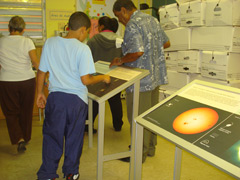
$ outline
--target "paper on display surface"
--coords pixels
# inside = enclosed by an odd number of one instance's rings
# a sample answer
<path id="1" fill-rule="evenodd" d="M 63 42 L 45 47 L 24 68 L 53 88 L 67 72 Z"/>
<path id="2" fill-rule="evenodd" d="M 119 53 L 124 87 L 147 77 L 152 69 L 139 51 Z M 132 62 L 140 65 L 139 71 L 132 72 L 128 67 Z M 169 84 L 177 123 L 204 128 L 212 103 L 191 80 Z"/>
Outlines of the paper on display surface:
<path id="1" fill-rule="evenodd" d="M 240 103 L 239 94 L 233 92 L 225 91 L 224 91 L 220 89 L 209 87 L 196 84 L 193 84 L 191 87 L 179 93 L 179 95 L 185 98 L 193 100 L 200 103 L 208 104 L 214 107 L 233 113 L 240 115 Z"/>
<path id="2" fill-rule="evenodd" d="M 106 74 L 113 77 L 124 80 L 128 81 L 134 78 L 140 74 L 142 73 L 139 71 L 134 70 L 130 68 L 125 67 L 113 66 L 110 69 L 109 67 L 110 63 L 109 62 L 101 61 L 97 61 L 95 64 L 96 72 L 103 74 Z"/>
<path id="3" fill-rule="evenodd" d="M 141 72 L 126 68 L 121 67 L 117 67 L 111 71 L 110 70 L 107 74 L 113 77 L 114 77 L 128 81 L 136 77 L 140 74 L 141 74 Z"/>

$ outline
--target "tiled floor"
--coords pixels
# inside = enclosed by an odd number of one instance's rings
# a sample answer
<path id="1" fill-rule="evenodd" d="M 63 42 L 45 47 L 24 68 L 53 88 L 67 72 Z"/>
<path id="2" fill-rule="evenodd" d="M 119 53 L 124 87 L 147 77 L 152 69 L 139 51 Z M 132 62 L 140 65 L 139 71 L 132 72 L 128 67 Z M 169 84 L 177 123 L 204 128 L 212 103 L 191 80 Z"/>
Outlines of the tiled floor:
<path id="1" fill-rule="evenodd" d="M 39 121 L 38 117 L 34 117 L 32 133 L 32 139 L 27 146 L 27 151 L 22 154 L 18 154 L 16 150 L 17 147 L 11 145 L 7 131 L 5 120 L 0 120 L 0 180 L 33 180 L 37 179 L 36 173 L 41 165 L 42 133 L 42 121 Z M 146 161 L 143 165 L 142 174 L 142 180 L 169 180 L 173 179 L 174 153 L 175 148 L 173 144 L 158 136 L 158 143 L 155 157 L 148 157 Z M 210 165 L 185 151 L 184 150 L 182 159 L 181 180 L 233 180 L 234 178 Z M 124 110 L 124 124 L 121 132 L 115 132 L 113 129 L 108 104 L 106 109 L 105 128 L 105 142 L 104 153 L 107 154 L 117 152 L 126 151 L 130 142 L 130 136 L 129 125 L 126 116 L 125 100 L 123 100 Z M 94 134 L 93 144 L 93 148 L 89 149 L 88 146 L 88 136 L 86 132 L 82 156 L 80 162 L 81 162 L 79 172 L 80 170 L 81 180 L 92 180 L 96 179 L 97 155 L 97 134 Z M 118 160 L 112 160 L 114 161 L 104 162 L 103 180 L 128 180 L 129 164 Z M 63 179 L 61 169 L 63 160 L 62 158 L 58 169 L 59 179 Z M 95 122 L 95 127 L 97 127 L 97 122 Z"/>

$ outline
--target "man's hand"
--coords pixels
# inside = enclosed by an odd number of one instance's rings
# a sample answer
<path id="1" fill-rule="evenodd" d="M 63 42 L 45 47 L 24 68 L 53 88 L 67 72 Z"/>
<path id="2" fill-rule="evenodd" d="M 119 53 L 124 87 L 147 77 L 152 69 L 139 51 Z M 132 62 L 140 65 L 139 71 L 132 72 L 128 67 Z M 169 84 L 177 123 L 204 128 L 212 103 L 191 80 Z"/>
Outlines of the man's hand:
<path id="1" fill-rule="evenodd" d="M 109 67 L 111 68 L 113 66 L 118 66 L 123 64 L 122 60 L 120 59 L 122 58 L 117 57 L 116 58 L 115 57 L 111 63 L 110 63 Z"/>

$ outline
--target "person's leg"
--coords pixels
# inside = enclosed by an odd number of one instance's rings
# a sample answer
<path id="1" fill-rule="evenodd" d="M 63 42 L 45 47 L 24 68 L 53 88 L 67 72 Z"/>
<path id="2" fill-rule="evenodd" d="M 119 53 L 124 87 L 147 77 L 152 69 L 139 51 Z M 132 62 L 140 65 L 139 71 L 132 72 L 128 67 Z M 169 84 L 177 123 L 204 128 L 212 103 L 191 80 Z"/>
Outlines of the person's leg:
<path id="1" fill-rule="evenodd" d="M 121 130 L 123 123 L 122 119 L 123 115 L 122 106 L 121 97 L 121 93 L 119 93 L 109 99 L 108 101 L 110 106 L 111 112 L 112 114 L 113 126 L 116 131 L 121 131 Z"/>
<path id="2" fill-rule="evenodd" d="M 148 156 L 154 156 L 155 154 L 155 147 L 157 144 L 157 135 L 155 133 L 151 133 L 150 142 L 149 147 Z M 152 107 L 158 103 L 159 101 L 159 87 L 158 87 L 154 89 L 151 94 L 151 107 Z"/>
<path id="3" fill-rule="evenodd" d="M 128 120 L 130 124 L 130 128 L 132 124 L 133 107 L 133 93 L 127 92 L 126 95 L 126 99 L 127 113 Z M 131 129 L 130 130 L 131 132 Z"/>
<path id="4" fill-rule="evenodd" d="M 58 166 L 59 161 L 62 155 L 63 151 L 64 135 L 66 127 L 67 121 L 68 116 L 67 105 L 65 101 L 67 99 L 65 93 L 55 92 L 51 92 L 48 97 L 47 102 L 45 109 L 45 117 L 43 127 L 43 136 L 42 159 L 42 164 L 37 174 L 39 180 L 42 180 L 54 178 L 58 178 L 58 175 L 56 173 Z"/>
<path id="5" fill-rule="evenodd" d="M 151 91 L 144 92 L 140 92 L 139 97 L 139 109 L 138 114 L 140 114 L 144 112 L 150 108 L 158 102 L 158 88 L 159 90 L 158 86 L 155 90 Z M 154 156 L 155 152 L 155 146 L 157 142 L 157 139 L 156 134 L 155 134 L 148 130 L 144 128 L 143 145 L 143 162 L 144 162 L 147 156 Z M 127 107 L 127 111 L 128 119 L 131 126 L 132 123 L 133 103 L 133 93 L 127 93 L 126 96 Z"/>
<path id="6" fill-rule="evenodd" d="M 22 130 L 23 136 L 24 141 L 27 142 L 31 139 L 32 125 L 33 108 L 34 104 L 35 90 L 36 82 L 34 77 L 33 79 L 25 81 L 21 84 L 20 99 L 20 115 L 19 122 Z"/>
<path id="7" fill-rule="evenodd" d="M 5 82 L 1 81 L 0 84 L 0 101 L 2 110 L 4 115 L 5 115 L 6 119 L 7 126 L 9 135 L 10 136 L 11 144 L 17 144 L 22 138 L 23 140 L 23 136 L 19 121 L 20 110 L 19 95 L 19 84 L 22 82 Z"/>
<path id="8" fill-rule="evenodd" d="M 141 92 L 139 98 L 139 114 L 141 114 L 147 110 L 151 107 L 151 92 L 153 91 L 148 91 L 146 92 Z M 152 132 L 144 128 L 143 137 L 143 153 L 142 162 L 145 162 L 146 158 L 148 154 L 151 140 L 152 134 Z"/>
<path id="9" fill-rule="evenodd" d="M 65 131 L 65 154 L 64 163 L 62 169 L 65 176 L 79 174 L 79 169 L 80 157 L 82 152 L 83 142 L 84 132 L 85 120 L 87 115 L 88 109 L 88 105 L 77 96 L 73 95 L 69 97 L 70 101 L 66 104 L 68 104 L 68 114 L 67 125 Z"/>

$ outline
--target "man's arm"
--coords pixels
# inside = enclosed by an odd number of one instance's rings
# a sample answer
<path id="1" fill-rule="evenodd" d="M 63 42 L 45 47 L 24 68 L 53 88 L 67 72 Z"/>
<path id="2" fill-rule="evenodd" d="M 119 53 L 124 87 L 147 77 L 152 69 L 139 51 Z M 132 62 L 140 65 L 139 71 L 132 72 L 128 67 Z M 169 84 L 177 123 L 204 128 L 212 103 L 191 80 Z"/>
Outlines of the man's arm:
<path id="1" fill-rule="evenodd" d="M 118 57 L 114 58 L 112 62 L 110 63 L 110 67 L 115 66 L 113 65 L 119 66 L 117 65 L 122 65 L 124 63 L 131 62 L 135 61 L 145 53 L 143 52 L 137 52 L 135 53 L 129 53 L 122 57 L 123 58 Z"/>
<path id="2" fill-rule="evenodd" d="M 46 98 L 43 91 L 45 77 L 46 75 L 46 73 L 41 71 L 38 68 L 37 77 L 37 106 L 40 108 L 45 108 L 46 100 Z"/>

